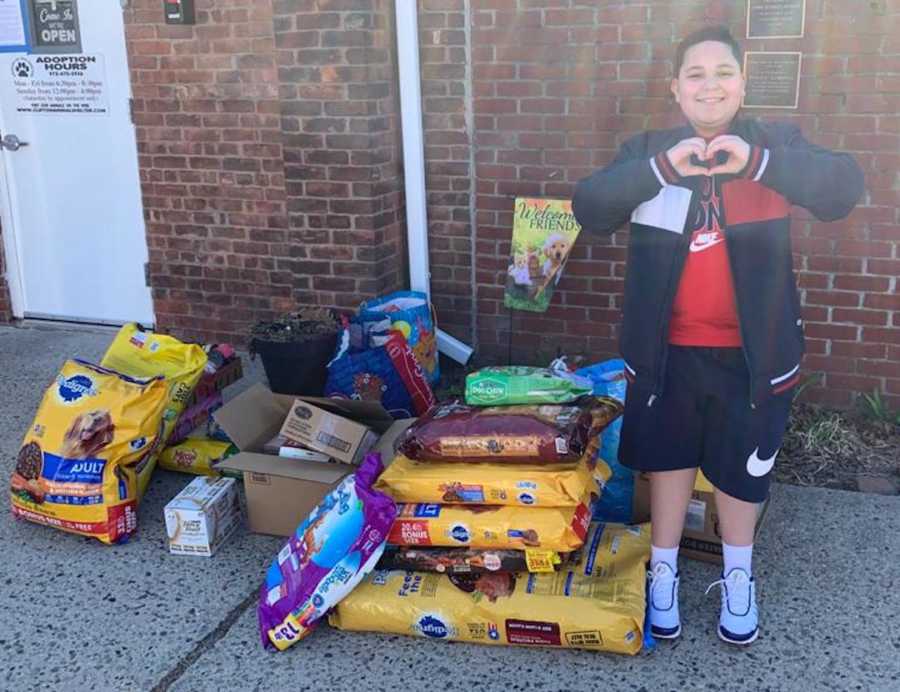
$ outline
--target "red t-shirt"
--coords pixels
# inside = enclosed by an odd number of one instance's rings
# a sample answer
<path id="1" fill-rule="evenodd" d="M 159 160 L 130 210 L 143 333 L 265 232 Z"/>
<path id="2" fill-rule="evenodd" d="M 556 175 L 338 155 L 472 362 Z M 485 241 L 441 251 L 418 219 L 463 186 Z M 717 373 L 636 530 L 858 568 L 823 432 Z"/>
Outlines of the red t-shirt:
<path id="1" fill-rule="evenodd" d="M 673 305 L 669 331 L 669 343 L 684 346 L 739 347 L 742 343 L 735 300 L 733 283 L 724 237 L 725 220 L 722 212 L 720 183 L 713 177 L 703 178 L 700 203 L 696 215 L 685 231 L 692 233 L 690 248 Z"/>

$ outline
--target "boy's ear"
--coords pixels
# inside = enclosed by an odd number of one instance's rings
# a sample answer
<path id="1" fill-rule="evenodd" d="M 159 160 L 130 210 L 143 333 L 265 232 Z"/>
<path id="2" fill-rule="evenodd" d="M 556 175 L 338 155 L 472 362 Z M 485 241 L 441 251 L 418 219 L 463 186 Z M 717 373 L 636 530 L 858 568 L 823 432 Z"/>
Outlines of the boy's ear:
<path id="1" fill-rule="evenodd" d="M 673 78 L 670 83 L 670 89 L 675 98 L 676 102 L 680 103 L 679 93 L 678 88 L 678 78 Z"/>

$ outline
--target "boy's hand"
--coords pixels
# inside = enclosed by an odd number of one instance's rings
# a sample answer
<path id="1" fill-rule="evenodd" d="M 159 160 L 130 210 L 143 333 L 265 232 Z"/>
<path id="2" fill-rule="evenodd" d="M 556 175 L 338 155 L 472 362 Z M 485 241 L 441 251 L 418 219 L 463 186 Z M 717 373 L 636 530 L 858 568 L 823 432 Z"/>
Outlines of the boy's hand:
<path id="1" fill-rule="evenodd" d="M 707 175 L 726 174 L 737 174 L 745 168 L 748 162 L 751 151 L 750 145 L 737 135 L 721 135 L 711 141 L 706 147 L 705 158 L 711 162 L 715 162 L 717 153 L 723 151 L 729 155 L 725 163 L 711 166 L 708 170 Z"/>
<path id="2" fill-rule="evenodd" d="M 705 161 L 708 157 L 707 143 L 700 136 L 683 140 L 668 150 L 666 154 L 670 163 L 680 176 L 684 177 L 700 175 L 709 175 L 709 169 L 692 163 L 692 157 L 696 156 L 698 160 Z"/>

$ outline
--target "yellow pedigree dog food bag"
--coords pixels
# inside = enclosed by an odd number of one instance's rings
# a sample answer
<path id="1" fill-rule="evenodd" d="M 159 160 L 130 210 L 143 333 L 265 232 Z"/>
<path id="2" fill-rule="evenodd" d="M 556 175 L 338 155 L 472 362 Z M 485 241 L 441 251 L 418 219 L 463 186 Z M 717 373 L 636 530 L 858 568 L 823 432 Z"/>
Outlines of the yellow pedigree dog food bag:
<path id="1" fill-rule="evenodd" d="M 483 462 L 472 463 L 416 461 L 399 454 L 377 480 L 375 487 L 389 495 L 397 502 L 410 503 L 471 504 L 547 507 L 576 507 L 588 492 L 595 491 L 597 484 L 595 475 L 604 481 L 610 478 L 610 468 L 601 460 L 591 461 L 595 452 L 591 451 L 575 464 L 514 464 Z"/>
<path id="2" fill-rule="evenodd" d="M 340 629 L 410 635 L 441 641 L 461 641 L 494 645 L 520 645 L 581 648 L 636 655 L 642 647 L 645 609 L 646 562 L 649 558 L 650 540 L 649 524 L 632 526 L 593 523 L 581 559 L 568 570 L 538 574 L 501 572 L 455 575 L 419 572 L 376 570 L 338 604 L 329 617 L 330 624 Z"/>
<path id="3" fill-rule="evenodd" d="M 170 336 L 159 334 L 143 329 L 136 323 L 128 323 L 121 328 L 101 361 L 102 366 L 136 378 L 164 377 L 168 386 L 164 422 L 163 443 L 168 439 L 181 413 L 184 409 L 205 368 L 208 359 L 202 348 L 196 344 L 186 344 Z M 158 458 L 154 455 L 142 461 L 136 470 L 138 477 L 138 498 L 143 497 Z"/>
<path id="4" fill-rule="evenodd" d="M 11 480 L 11 503 L 14 516 L 82 535 L 94 537 L 105 543 L 124 542 L 136 529 L 136 509 L 138 500 L 136 467 L 149 456 L 155 455 L 161 442 L 163 412 L 167 396 L 167 383 L 161 378 L 138 380 L 80 361 L 67 361 L 56 379 L 45 392 L 36 416 L 22 443 Z"/>
<path id="5" fill-rule="evenodd" d="M 576 507 L 562 507 L 478 506 L 423 504 L 401 504 L 388 536 L 388 544 L 407 546 L 469 547 L 477 549 L 519 549 L 536 548 L 559 552 L 568 552 L 582 547 L 591 518 L 591 496 L 589 492 Z"/>

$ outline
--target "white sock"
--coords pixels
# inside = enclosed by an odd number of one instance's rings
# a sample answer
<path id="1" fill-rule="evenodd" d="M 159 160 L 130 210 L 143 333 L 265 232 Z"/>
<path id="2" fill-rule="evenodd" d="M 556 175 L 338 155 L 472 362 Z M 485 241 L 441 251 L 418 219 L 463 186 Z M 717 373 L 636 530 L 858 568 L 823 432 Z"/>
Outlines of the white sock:
<path id="1" fill-rule="evenodd" d="M 724 566 L 723 571 L 726 576 L 734 569 L 737 568 L 744 570 L 748 576 L 752 576 L 751 568 L 753 548 L 753 544 L 745 546 L 735 546 L 727 544 L 723 540 L 723 558 Z"/>
<path id="2" fill-rule="evenodd" d="M 650 561 L 651 567 L 651 571 L 655 569 L 656 565 L 661 562 L 667 563 L 677 575 L 678 569 L 677 564 L 679 547 L 667 548 L 663 548 L 651 545 L 651 557 Z"/>

